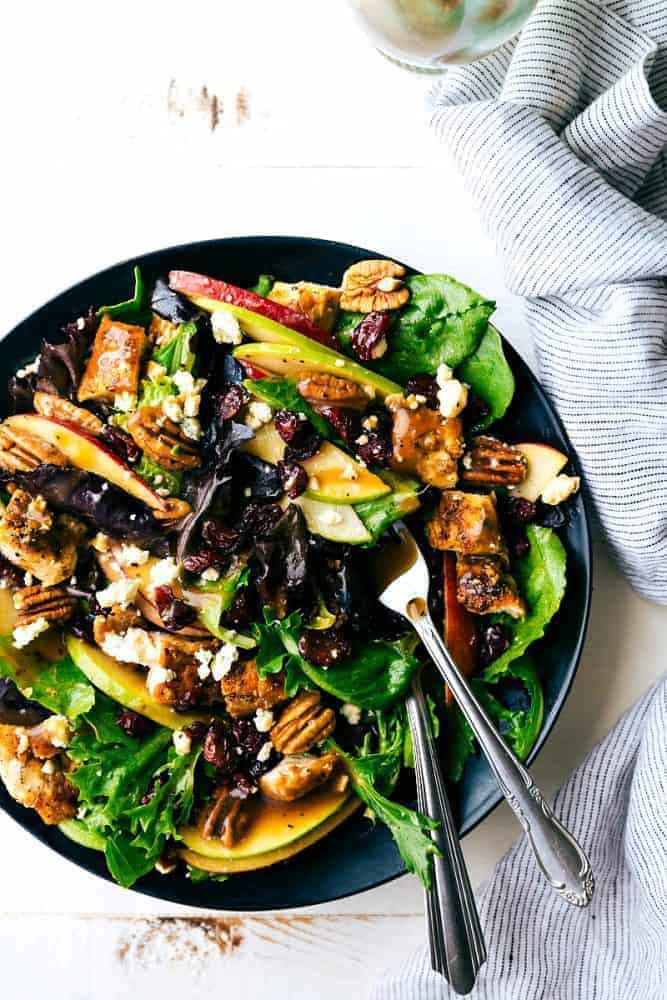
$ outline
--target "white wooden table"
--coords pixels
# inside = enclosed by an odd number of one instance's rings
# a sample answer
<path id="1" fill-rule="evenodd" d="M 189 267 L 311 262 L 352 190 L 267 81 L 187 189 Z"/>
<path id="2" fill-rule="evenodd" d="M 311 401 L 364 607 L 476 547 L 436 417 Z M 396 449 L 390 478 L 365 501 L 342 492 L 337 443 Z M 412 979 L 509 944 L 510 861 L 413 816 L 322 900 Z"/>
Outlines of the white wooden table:
<path id="1" fill-rule="evenodd" d="M 5 331 L 40 303 L 89 273 L 125 257 L 177 242 L 236 234 L 276 233 L 320 236 L 364 245 L 427 270 L 446 270 L 498 300 L 497 324 L 529 361 L 532 349 L 519 304 L 504 289 L 490 246 L 455 175 L 424 125 L 422 107 L 427 81 L 400 71 L 376 54 L 358 32 L 342 0 L 245 0 L 88 3 L 64 0 L 55 5 L 25 0 L 4 13 L 0 46 L 0 91 L 3 97 L 3 152 L 0 161 L 0 331 Z M 179 999 L 190 986 L 244 998 L 306 998 L 363 997 L 380 971 L 406 957 L 422 938 L 422 901 L 419 887 L 411 877 L 342 902 L 271 916 L 210 916 L 135 895 L 96 879 L 50 853 L 2 815 L 0 819 L 0 955 L 3 997 L 49 993 L 67 1000 Z M 634 596 L 598 544 L 595 553 L 595 591 L 587 646 L 570 698 L 534 772 L 550 793 L 659 673 L 666 613 Z M 482 882 L 517 835 L 517 825 L 503 806 L 467 839 L 464 846 L 475 884 Z"/>

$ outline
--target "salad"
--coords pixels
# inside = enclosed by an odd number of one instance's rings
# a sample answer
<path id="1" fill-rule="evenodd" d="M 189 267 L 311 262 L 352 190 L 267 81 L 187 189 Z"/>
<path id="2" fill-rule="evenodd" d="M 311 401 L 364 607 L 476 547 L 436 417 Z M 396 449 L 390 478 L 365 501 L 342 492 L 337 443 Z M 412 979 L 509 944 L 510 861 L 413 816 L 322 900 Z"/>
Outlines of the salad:
<path id="1" fill-rule="evenodd" d="M 558 533 L 580 481 L 564 472 L 568 457 L 543 443 L 504 441 L 501 422 L 516 388 L 498 333 L 489 322 L 495 304 L 447 275 L 411 275 L 391 260 L 362 260 L 348 268 L 338 288 L 262 275 L 252 290 L 179 269 L 148 283 L 136 267 L 134 295 L 118 304 L 96 305 L 42 342 L 40 354 L 17 371 L 9 383 L 14 410 L 0 425 L 0 773 L 9 795 L 80 844 L 104 852 L 112 878 L 127 887 L 151 871 L 184 871 L 191 880 L 218 879 L 285 860 L 332 831 L 359 808 L 370 822 L 386 823 L 408 868 L 429 884 L 433 845 L 430 820 L 410 808 L 412 757 L 403 696 L 422 659 L 415 635 L 375 600 L 369 574 L 374 550 L 386 544 L 396 520 L 407 519 L 432 567 L 432 610 L 459 665 L 514 752 L 525 759 L 542 727 L 543 693 L 531 652 L 560 606 L 566 586 L 566 555 Z M 448 778 L 457 782 L 475 746 L 471 731 L 439 679 L 424 670 L 428 701 Z"/>

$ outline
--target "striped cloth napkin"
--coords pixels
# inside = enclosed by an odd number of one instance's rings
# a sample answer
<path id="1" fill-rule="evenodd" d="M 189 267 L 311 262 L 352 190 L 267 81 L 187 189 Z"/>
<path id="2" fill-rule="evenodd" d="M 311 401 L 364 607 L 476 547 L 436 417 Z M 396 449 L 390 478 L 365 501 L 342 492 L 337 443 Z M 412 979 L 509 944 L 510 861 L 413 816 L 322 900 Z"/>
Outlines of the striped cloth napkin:
<path id="1" fill-rule="evenodd" d="M 667 29 L 667 0 L 542 0 L 520 37 L 480 62 L 449 71 L 430 96 L 431 123 L 460 170 L 497 249 L 509 289 L 524 298 L 528 321 L 534 334 L 542 383 L 562 416 L 579 456 L 593 508 L 622 569 L 640 594 L 667 604 Z M 665 679 L 643 698 L 573 774 L 556 797 L 555 809 L 588 851 L 596 877 L 596 893 L 590 908 L 578 911 L 564 903 L 540 880 L 524 836 L 500 863 L 478 902 L 490 954 L 471 996 L 481 1000 L 666 1000 L 667 984 L 667 683 Z M 454 996 L 444 980 L 432 973 L 425 950 L 375 986 L 373 1000 L 442 1000 Z"/>
<path id="2" fill-rule="evenodd" d="M 449 70 L 430 96 L 430 122 L 458 167 L 484 223 L 494 239 L 508 288 L 524 298 L 528 321 L 534 334 L 542 384 L 559 410 L 582 465 L 589 499 L 620 566 L 641 595 L 667 604 L 667 214 L 667 0 L 542 0 L 519 38 L 477 63 Z"/>

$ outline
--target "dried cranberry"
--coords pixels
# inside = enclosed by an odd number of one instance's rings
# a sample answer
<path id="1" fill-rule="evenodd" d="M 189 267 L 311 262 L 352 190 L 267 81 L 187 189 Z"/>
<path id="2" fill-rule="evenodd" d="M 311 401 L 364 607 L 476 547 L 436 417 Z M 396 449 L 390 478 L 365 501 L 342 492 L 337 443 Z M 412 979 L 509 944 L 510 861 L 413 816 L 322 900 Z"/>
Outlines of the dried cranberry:
<path id="1" fill-rule="evenodd" d="M 549 505 L 539 501 L 537 506 L 535 519 L 538 524 L 544 527 L 555 529 L 561 528 L 567 522 L 567 516 L 561 505 Z"/>
<path id="2" fill-rule="evenodd" d="M 298 644 L 299 651 L 306 660 L 317 666 L 328 667 L 345 659 L 351 655 L 351 644 L 349 639 L 341 632 L 335 629 L 328 629 L 324 630 L 307 630 L 301 637 Z"/>
<path id="3" fill-rule="evenodd" d="M 528 554 L 530 550 L 530 543 L 523 528 L 512 526 L 506 532 L 506 537 L 507 545 L 510 555 L 514 558 L 521 558 Z"/>
<path id="4" fill-rule="evenodd" d="M 237 744 L 245 753 L 252 755 L 256 755 L 266 739 L 266 735 L 258 731 L 253 721 L 246 719 L 234 719 L 231 723 L 231 727 L 232 733 Z"/>
<path id="5" fill-rule="evenodd" d="M 438 409 L 439 404 L 437 395 L 438 391 L 438 384 L 436 378 L 432 375 L 428 373 L 419 373 L 414 375 L 407 381 L 405 389 L 406 395 L 419 395 L 425 397 L 427 406 L 432 409 Z"/>
<path id="6" fill-rule="evenodd" d="M 228 768 L 234 763 L 234 749 L 223 722 L 215 719 L 211 724 L 204 738 L 203 756 L 206 761 L 218 769 Z"/>
<path id="7" fill-rule="evenodd" d="M 100 434 L 100 437 L 108 449 L 127 463 L 134 463 L 138 461 L 141 456 L 141 449 L 138 447 L 130 436 L 121 430 L 109 424 L 105 424 Z"/>
<path id="8" fill-rule="evenodd" d="M 537 506 L 534 502 L 522 497 L 515 497 L 509 496 L 504 504 L 504 514 L 509 520 L 519 524 L 528 524 L 535 521 L 537 513 Z"/>
<path id="9" fill-rule="evenodd" d="M 176 598 L 171 588 L 167 586 L 158 586 L 152 594 L 161 620 L 166 628 L 174 630 L 182 629 L 196 620 L 197 614 L 195 608 L 180 599 Z"/>
<path id="10" fill-rule="evenodd" d="M 276 430 L 281 438 L 286 444 L 290 444 L 298 433 L 301 428 L 303 423 L 297 414 L 285 409 L 281 409 L 276 412 L 274 418 L 274 423 Z"/>
<path id="11" fill-rule="evenodd" d="M 367 465 L 387 465 L 393 456 L 393 450 L 391 440 L 380 432 L 374 431 L 369 431 L 362 436 L 362 443 L 357 443 L 357 453 L 359 458 Z M 364 437 L 368 439 L 365 442 Z"/>
<path id="12" fill-rule="evenodd" d="M 489 416 L 490 412 L 489 407 L 483 399 L 469 392 L 468 401 L 462 415 L 464 426 L 467 431 L 473 430 L 483 424 Z"/>
<path id="13" fill-rule="evenodd" d="M 233 773 L 232 779 L 237 797 L 244 799 L 248 798 L 255 789 L 254 783 L 249 777 L 249 776 L 240 771 Z"/>
<path id="14" fill-rule="evenodd" d="M 339 436 L 346 444 L 351 444 L 361 433 L 361 418 L 359 413 L 338 407 L 324 406 L 317 406 L 317 412 L 328 421 Z"/>
<path id="15" fill-rule="evenodd" d="M 230 555 L 237 551 L 241 545 L 242 537 L 241 533 L 234 528 L 224 525 L 219 519 L 208 519 L 204 521 L 202 528 L 202 536 L 204 541 L 215 549 L 226 555 Z"/>
<path id="16" fill-rule="evenodd" d="M 224 615 L 224 622 L 225 626 L 237 629 L 243 629 L 247 627 L 255 620 L 256 612 L 251 596 L 251 592 L 248 588 L 244 588 L 236 597 L 234 601 Z"/>
<path id="17" fill-rule="evenodd" d="M 25 572 L 12 564 L 4 556 L 0 556 L 0 580 L 4 586 L 17 589 L 21 588 L 25 586 Z"/>
<path id="18" fill-rule="evenodd" d="M 141 806 L 149 803 L 156 793 L 157 789 L 165 784 L 169 779 L 168 774 L 164 771 L 152 778 L 148 786 L 147 791 L 142 797 L 140 801 Z"/>
<path id="19" fill-rule="evenodd" d="M 184 567 L 188 573 L 199 575 L 207 569 L 213 567 L 219 567 L 221 563 L 222 558 L 220 553 L 210 548 L 206 548 L 186 556 L 183 562 Z"/>
<path id="20" fill-rule="evenodd" d="M 204 695 L 204 687 L 202 683 L 191 683 L 187 690 L 183 691 L 180 696 L 178 701 L 173 705 L 176 712 L 190 712 L 201 702 Z"/>
<path id="21" fill-rule="evenodd" d="M 278 464 L 278 469 L 284 489 L 290 499 L 295 499 L 305 491 L 308 485 L 308 475 L 303 466 L 298 463 L 281 460 Z"/>
<path id="22" fill-rule="evenodd" d="M 354 352 L 360 360 L 365 361 L 377 360 L 385 354 L 388 346 L 386 336 L 392 321 L 389 313 L 376 311 L 368 314 L 361 321 L 352 331 L 350 344 Z"/>
<path id="23" fill-rule="evenodd" d="M 207 732 L 207 728 L 206 724 L 200 721 L 192 723 L 184 728 L 184 732 L 189 736 L 193 744 L 197 744 L 203 742 Z"/>
<path id="24" fill-rule="evenodd" d="M 241 384 L 232 384 L 219 394 L 216 401 L 216 409 L 218 414 L 221 419 L 232 419 L 236 417 L 242 408 L 249 400 L 249 394 Z"/>
<path id="25" fill-rule="evenodd" d="M 250 503 L 242 514 L 242 527 L 251 535 L 260 537 L 270 535 L 283 515 L 283 510 L 279 505 L 270 503 L 266 504 Z"/>
<path id="26" fill-rule="evenodd" d="M 300 434 L 286 449 L 284 457 L 286 461 L 302 462 L 313 456 L 319 449 L 322 443 L 322 438 L 316 434 L 310 434 L 302 438 Z"/>
<path id="27" fill-rule="evenodd" d="M 487 666 L 504 653 L 510 644 L 510 637 L 507 628 L 501 624 L 491 624 L 483 627 L 479 639 L 478 653 L 480 661 L 483 666 Z"/>
<path id="28" fill-rule="evenodd" d="M 120 716 L 117 720 L 117 724 L 127 736 L 138 738 L 143 736 L 152 730 L 152 723 L 145 717 L 127 708 Z"/>

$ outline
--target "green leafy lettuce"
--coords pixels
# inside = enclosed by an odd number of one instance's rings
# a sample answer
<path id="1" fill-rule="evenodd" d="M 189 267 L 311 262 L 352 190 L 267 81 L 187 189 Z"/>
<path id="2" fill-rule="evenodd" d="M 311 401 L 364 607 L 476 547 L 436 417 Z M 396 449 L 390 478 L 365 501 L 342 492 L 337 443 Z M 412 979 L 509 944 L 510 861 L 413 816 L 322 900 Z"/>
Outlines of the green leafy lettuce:
<path id="1" fill-rule="evenodd" d="M 134 292 L 132 298 L 109 306 L 101 306 L 95 314 L 99 317 L 106 315 L 115 320 L 140 325 L 146 325 L 150 320 L 151 315 L 146 287 L 139 266 L 134 266 Z"/>
<path id="2" fill-rule="evenodd" d="M 221 640 L 246 649 L 253 648 L 256 641 L 251 637 L 219 625 L 221 616 L 232 604 L 239 590 L 248 583 L 249 575 L 249 568 L 244 565 L 239 565 L 215 581 L 199 582 L 192 588 L 207 595 L 206 605 L 199 610 L 199 620 L 214 636 Z"/>
<path id="3" fill-rule="evenodd" d="M 308 404 L 298 392 L 296 380 L 284 378 L 274 379 L 244 380 L 244 387 L 257 398 L 266 403 L 275 409 L 284 409 L 305 415 L 319 435 L 327 439 L 333 439 L 335 435 L 331 424 Z"/>
<path id="4" fill-rule="evenodd" d="M 305 662 L 298 651 L 298 642 L 303 624 L 302 617 L 297 611 L 282 620 L 274 619 L 269 608 L 265 607 L 263 611 L 263 622 L 252 625 L 253 635 L 257 641 L 256 666 L 259 677 L 263 678 L 270 674 L 285 672 L 285 692 L 290 698 L 302 688 L 312 688 L 311 684 L 303 669 Z"/>
<path id="5" fill-rule="evenodd" d="M 154 488 L 168 490 L 170 496 L 178 496 L 180 492 L 182 483 L 182 475 L 180 471 L 169 470 L 144 453 L 134 467 L 134 471 Z"/>
<path id="6" fill-rule="evenodd" d="M 166 375 L 163 375 L 156 379 L 143 379 L 140 385 L 137 404 L 138 408 L 145 406 L 154 406 L 159 405 L 171 396 L 177 395 L 178 391 L 171 377 Z"/>
<path id="7" fill-rule="evenodd" d="M 31 697 L 54 713 L 63 715 L 72 721 L 90 710 L 95 702 L 95 690 L 81 670 L 68 657 L 61 660 L 48 664 L 36 677 L 32 685 Z"/>
<path id="8" fill-rule="evenodd" d="M 476 429 L 481 431 L 504 415 L 512 400 L 515 388 L 514 376 L 505 356 L 500 333 L 490 324 L 474 353 L 462 362 L 457 371 L 457 376 L 470 386 L 473 392 L 486 403 L 489 413 Z"/>
<path id="9" fill-rule="evenodd" d="M 180 370 L 193 371 L 197 355 L 191 350 L 191 340 L 198 330 L 194 322 L 185 322 L 180 325 L 175 335 L 163 346 L 153 351 L 152 360 L 166 368 L 168 375 L 172 376 Z"/>
<path id="10" fill-rule="evenodd" d="M 275 278 L 273 275 L 265 274 L 260 274 L 257 283 L 248 290 L 255 294 L 263 297 L 267 297 L 272 289 L 275 282 Z"/>

